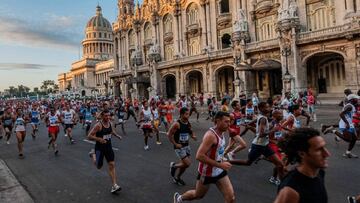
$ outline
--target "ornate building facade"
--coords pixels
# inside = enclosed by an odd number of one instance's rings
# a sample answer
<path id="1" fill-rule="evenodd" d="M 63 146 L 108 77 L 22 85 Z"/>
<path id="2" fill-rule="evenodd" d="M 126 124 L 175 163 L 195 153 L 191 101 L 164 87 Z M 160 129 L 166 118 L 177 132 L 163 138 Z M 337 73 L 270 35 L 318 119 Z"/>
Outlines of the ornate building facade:
<path id="1" fill-rule="evenodd" d="M 114 59 L 115 69 L 110 76 L 114 83 L 114 93 L 126 96 L 145 96 L 157 94 L 171 98 L 181 94 L 205 93 L 220 97 L 226 92 L 236 95 L 242 90 L 249 94 L 256 90 L 264 98 L 290 90 L 300 90 L 310 86 L 319 94 L 337 94 L 342 92 L 344 88 L 358 89 L 360 81 L 359 76 L 360 43 L 359 34 L 360 1 L 356 0 L 193 0 L 144 0 L 141 6 L 130 0 L 118 0 L 118 20 L 113 24 L 115 51 Z"/>
<path id="2" fill-rule="evenodd" d="M 94 95 L 96 93 L 101 95 L 105 95 L 111 93 L 113 88 L 111 80 L 109 80 L 109 75 L 114 69 L 114 62 L 113 58 L 114 52 L 113 36 L 112 27 L 109 21 L 103 17 L 101 6 L 96 6 L 96 15 L 91 18 L 88 22 L 85 29 L 85 37 L 82 43 L 82 58 L 78 61 L 72 63 L 70 71 L 67 73 L 62 73 L 58 75 L 59 88 L 62 93 L 67 90 L 86 96 Z"/>

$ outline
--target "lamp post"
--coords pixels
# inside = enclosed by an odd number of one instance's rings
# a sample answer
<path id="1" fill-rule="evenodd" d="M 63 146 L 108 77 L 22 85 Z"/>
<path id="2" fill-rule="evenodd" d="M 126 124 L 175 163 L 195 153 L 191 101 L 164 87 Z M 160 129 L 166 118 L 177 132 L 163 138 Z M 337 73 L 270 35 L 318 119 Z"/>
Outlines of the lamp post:
<path id="1" fill-rule="evenodd" d="M 285 64 L 286 68 L 286 71 L 285 76 L 289 76 L 290 74 L 288 68 L 288 56 L 292 55 L 291 54 L 291 47 L 286 45 L 282 50 L 281 53 L 284 57 L 285 55 L 286 60 Z"/>

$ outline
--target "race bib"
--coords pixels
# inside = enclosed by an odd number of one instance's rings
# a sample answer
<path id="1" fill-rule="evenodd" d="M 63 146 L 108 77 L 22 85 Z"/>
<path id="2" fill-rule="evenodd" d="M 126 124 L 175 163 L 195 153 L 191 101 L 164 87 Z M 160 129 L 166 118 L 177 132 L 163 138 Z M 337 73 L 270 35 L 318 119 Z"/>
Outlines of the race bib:
<path id="1" fill-rule="evenodd" d="M 113 135 L 109 134 L 108 135 L 104 135 L 103 138 L 105 140 L 111 140 L 111 136 Z"/>
<path id="2" fill-rule="evenodd" d="M 243 123 L 242 122 L 241 119 L 237 119 L 236 121 L 236 125 L 239 126 Z"/>
<path id="3" fill-rule="evenodd" d="M 189 139 L 189 133 L 180 133 L 179 141 L 182 142 L 187 142 Z"/>
<path id="4" fill-rule="evenodd" d="M 280 131 L 276 131 L 278 132 L 274 132 L 276 133 L 274 134 L 276 139 L 282 138 L 282 132 Z"/>

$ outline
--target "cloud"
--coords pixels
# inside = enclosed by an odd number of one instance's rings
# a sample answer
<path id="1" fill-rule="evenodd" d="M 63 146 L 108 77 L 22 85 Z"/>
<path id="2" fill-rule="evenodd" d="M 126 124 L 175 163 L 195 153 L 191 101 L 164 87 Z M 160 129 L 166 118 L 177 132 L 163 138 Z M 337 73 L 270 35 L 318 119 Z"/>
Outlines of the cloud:
<path id="1" fill-rule="evenodd" d="M 58 66 L 52 65 L 39 64 L 35 64 L 17 63 L 0 63 L 0 71 L 3 70 L 43 70 L 43 69 L 56 67 Z"/>
<path id="2" fill-rule="evenodd" d="M 46 20 L 38 22 L 31 22 L 27 20 L 6 16 L 0 16 L 0 31 L 1 35 L 0 42 L 11 44 L 18 44 L 28 46 L 32 46 L 56 48 L 63 48 L 73 50 L 78 50 L 82 37 L 81 32 L 71 31 L 72 22 L 70 17 L 62 16 L 58 16 L 54 15 Z M 67 29 L 64 28 L 68 25 Z"/>

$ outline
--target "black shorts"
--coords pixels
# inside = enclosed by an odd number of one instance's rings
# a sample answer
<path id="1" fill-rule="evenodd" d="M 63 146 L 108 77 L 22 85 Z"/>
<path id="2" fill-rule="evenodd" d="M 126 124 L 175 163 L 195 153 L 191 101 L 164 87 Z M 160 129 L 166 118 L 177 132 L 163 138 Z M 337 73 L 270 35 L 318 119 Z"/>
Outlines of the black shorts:
<path id="1" fill-rule="evenodd" d="M 82 120 L 84 119 L 84 116 L 83 115 L 79 115 L 79 119 Z"/>
<path id="2" fill-rule="evenodd" d="M 6 129 L 6 128 L 11 132 L 13 128 L 13 126 L 4 125 L 3 128 Z"/>
<path id="3" fill-rule="evenodd" d="M 203 185 L 214 184 L 215 184 L 221 179 L 226 176 L 227 176 L 227 171 L 224 170 L 224 171 L 217 176 L 213 177 L 203 176 L 202 175 L 198 173 L 197 180 L 201 181 Z"/>
<path id="4" fill-rule="evenodd" d="M 64 129 L 67 130 L 65 129 L 71 128 L 72 129 L 74 125 L 75 124 L 65 124 L 65 125 Z"/>
<path id="5" fill-rule="evenodd" d="M 97 168 L 101 168 L 103 166 L 103 162 L 104 158 L 105 156 L 105 158 L 108 163 L 114 161 L 114 153 L 111 147 L 107 147 L 104 149 L 95 149 L 96 160 L 96 164 Z"/>
<path id="6" fill-rule="evenodd" d="M 253 144 L 251 145 L 251 149 L 248 155 L 248 161 L 251 163 L 255 161 L 262 155 L 263 155 L 267 158 L 271 156 L 275 153 L 268 145 L 264 146 Z"/>
<path id="7" fill-rule="evenodd" d="M 152 133 L 152 128 L 142 128 L 142 129 L 145 135 L 147 132 L 149 133 Z"/>

